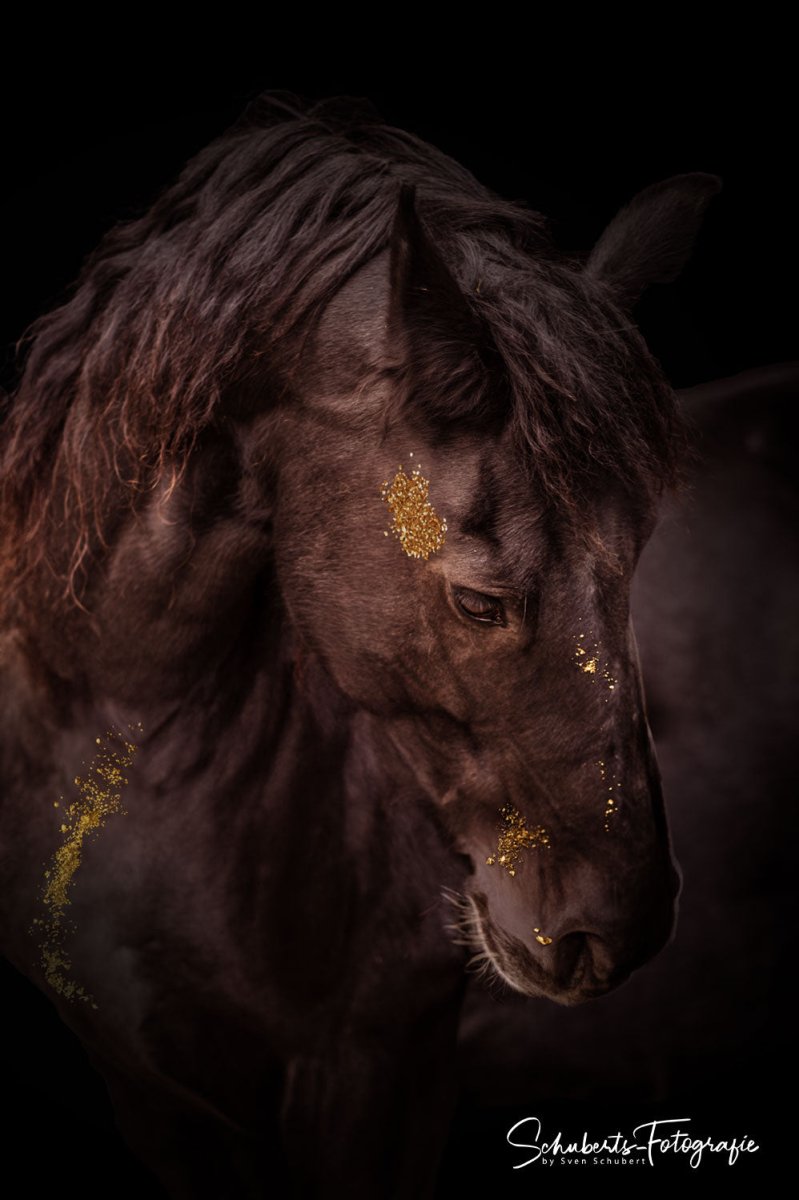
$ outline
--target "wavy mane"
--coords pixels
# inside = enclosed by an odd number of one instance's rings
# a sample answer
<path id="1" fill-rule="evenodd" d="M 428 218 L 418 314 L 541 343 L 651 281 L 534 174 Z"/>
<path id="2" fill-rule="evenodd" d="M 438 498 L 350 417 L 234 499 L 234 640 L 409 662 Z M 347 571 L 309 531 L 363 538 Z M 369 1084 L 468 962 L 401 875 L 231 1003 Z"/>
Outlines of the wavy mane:
<path id="1" fill-rule="evenodd" d="M 419 214 L 476 312 L 490 327 L 508 382 L 514 433 L 549 501 L 574 519 L 584 500 L 585 480 L 603 470 L 647 493 L 678 484 L 688 440 L 673 394 L 628 314 L 615 304 L 608 289 L 555 249 L 542 215 L 497 196 L 461 165 L 414 135 L 387 125 L 368 102 L 345 97 L 313 103 L 279 90 L 258 96 L 234 125 L 192 159 L 143 216 L 115 225 L 88 257 L 66 303 L 33 321 L 19 341 L 20 382 L 8 401 L 0 451 L 0 566 L 6 599 L 38 568 L 45 564 L 75 602 L 97 556 L 141 494 L 179 481 L 200 435 L 226 423 L 256 387 L 263 404 L 291 375 L 313 320 L 352 274 L 388 245 L 401 183 L 415 183 Z M 464 393 L 429 379 L 429 408 L 456 412 Z"/>

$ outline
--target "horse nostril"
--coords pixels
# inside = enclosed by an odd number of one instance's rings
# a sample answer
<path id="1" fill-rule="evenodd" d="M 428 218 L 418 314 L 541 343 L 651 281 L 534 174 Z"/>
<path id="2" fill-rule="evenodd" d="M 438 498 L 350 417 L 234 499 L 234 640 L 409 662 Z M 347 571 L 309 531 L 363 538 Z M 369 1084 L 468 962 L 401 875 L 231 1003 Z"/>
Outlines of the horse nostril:
<path id="1" fill-rule="evenodd" d="M 581 970 L 584 957 L 586 953 L 588 935 L 581 931 L 574 931 L 556 938 L 552 948 L 556 951 L 556 969 L 558 977 L 564 981 L 570 979 Z"/>
<path id="2" fill-rule="evenodd" d="M 595 933 L 579 930 L 575 930 L 556 938 L 551 947 L 556 953 L 554 965 L 557 977 L 562 985 L 575 985 L 583 979 L 590 979 L 598 983 L 606 981 L 613 976 L 617 969 L 610 945 Z"/>

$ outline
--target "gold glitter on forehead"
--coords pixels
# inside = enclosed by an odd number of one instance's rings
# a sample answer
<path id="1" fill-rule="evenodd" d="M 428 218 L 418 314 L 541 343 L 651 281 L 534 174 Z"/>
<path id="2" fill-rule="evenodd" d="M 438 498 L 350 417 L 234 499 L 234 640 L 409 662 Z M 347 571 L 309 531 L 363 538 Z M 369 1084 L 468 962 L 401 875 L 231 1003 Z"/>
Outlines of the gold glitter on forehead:
<path id="1" fill-rule="evenodd" d="M 446 520 L 439 518 L 428 499 L 429 481 L 423 477 L 418 464 L 408 476 L 400 464 L 398 470 L 391 483 L 385 481 L 381 489 L 381 495 L 392 514 L 391 532 L 399 539 L 405 553 L 410 557 L 427 560 L 430 554 L 439 550 L 444 544 L 447 527 Z"/>
<path id="2" fill-rule="evenodd" d="M 490 866 L 497 863 L 505 868 L 511 876 L 515 875 L 525 849 L 550 848 L 550 838 L 544 827 L 539 825 L 532 829 L 528 828 L 522 814 L 512 804 L 505 804 L 500 811 L 503 821 L 496 852 L 486 859 L 486 864 Z"/>
<path id="3" fill-rule="evenodd" d="M 98 736 L 95 741 L 100 748 L 95 755 L 85 778 L 75 777 L 78 798 L 65 809 L 60 827 L 64 842 L 54 854 L 50 867 L 46 870 L 42 901 L 49 914 L 46 918 L 34 918 L 30 932 L 42 935 L 40 946 L 45 979 L 51 987 L 69 1000 L 78 999 L 89 1002 L 96 1008 L 93 998 L 67 975 L 72 964 L 62 944 L 67 931 L 64 918 L 65 909 L 70 903 L 68 892 L 81 862 L 84 839 L 104 824 L 108 816 L 124 812 L 121 807 L 121 791 L 128 781 L 122 771 L 133 763 L 137 747 L 112 729 L 106 733 L 107 741 Z M 53 808 L 60 808 L 59 801 L 53 801 Z M 141 731 L 141 725 L 137 724 L 134 729 Z"/>

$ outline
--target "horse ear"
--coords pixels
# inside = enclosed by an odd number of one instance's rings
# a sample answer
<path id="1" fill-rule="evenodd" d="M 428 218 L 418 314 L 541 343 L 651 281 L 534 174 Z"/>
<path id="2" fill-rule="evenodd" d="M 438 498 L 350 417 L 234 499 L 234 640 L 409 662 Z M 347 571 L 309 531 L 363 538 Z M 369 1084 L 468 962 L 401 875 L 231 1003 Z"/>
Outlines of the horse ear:
<path id="1" fill-rule="evenodd" d="M 462 343 L 471 340 L 478 331 L 478 324 L 458 284 L 436 250 L 420 221 L 415 204 L 416 184 L 403 183 L 400 188 L 398 203 L 391 235 L 389 332 L 392 336 L 413 335 Z"/>
<path id="2" fill-rule="evenodd" d="M 692 172 L 671 177 L 642 189 L 612 220 L 595 245 L 584 267 L 588 273 L 609 283 L 624 306 L 631 309 L 647 286 L 653 283 L 667 283 L 675 280 L 689 258 L 708 203 L 721 190 L 722 182 L 718 176 L 700 172 Z"/>
<path id="3" fill-rule="evenodd" d="M 415 395 L 422 397 L 426 415 L 432 420 L 463 419 L 478 413 L 485 418 L 499 394 L 498 381 L 501 375 L 501 359 L 489 330 L 472 307 L 423 226 L 416 210 L 416 184 L 401 184 L 390 244 L 388 330 L 389 344 L 397 345 L 407 376 L 406 403 Z"/>

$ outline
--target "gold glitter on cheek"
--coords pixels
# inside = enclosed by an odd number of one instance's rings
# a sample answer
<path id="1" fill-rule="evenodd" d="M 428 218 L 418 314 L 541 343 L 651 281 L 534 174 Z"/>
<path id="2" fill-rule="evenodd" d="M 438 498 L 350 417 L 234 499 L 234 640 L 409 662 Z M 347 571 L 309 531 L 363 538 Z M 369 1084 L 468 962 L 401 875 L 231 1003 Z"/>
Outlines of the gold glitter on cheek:
<path id="1" fill-rule="evenodd" d="M 446 520 L 439 518 L 428 499 L 429 481 L 422 476 L 418 465 L 408 476 L 400 465 L 391 483 L 385 482 L 381 490 L 381 495 L 392 514 L 391 532 L 399 539 L 404 551 L 408 556 L 427 560 L 430 554 L 436 552 L 444 545 L 447 528 Z"/>
<path id="2" fill-rule="evenodd" d="M 551 937 L 541 933 L 540 929 L 537 927 L 533 930 L 536 935 L 535 940 L 542 945 L 546 946 L 551 944 L 553 940 Z"/>
<path id="3" fill-rule="evenodd" d="M 512 804 L 506 804 L 500 811 L 502 822 L 496 853 L 486 858 L 486 865 L 490 866 L 498 863 L 513 877 L 521 861 L 523 850 L 550 847 L 550 837 L 543 826 L 537 826 L 531 830 L 527 827 L 523 815 Z"/>
<path id="4" fill-rule="evenodd" d="M 607 668 L 601 668 L 598 642 L 593 642 L 594 651 L 591 656 L 583 643 L 586 634 L 581 632 L 575 646 L 575 663 L 583 673 L 596 677 L 591 681 L 596 683 L 596 679 L 601 679 L 607 686 L 608 690 L 614 691 L 618 682 Z"/>
<path id="5" fill-rule="evenodd" d="M 64 913 L 70 902 L 68 893 L 81 862 L 84 839 L 102 827 L 109 816 L 125 812 L 121 807 L 121 791 L 128 781 L 122 772 L 133 764 L 137 746 L 113 730 L 107 733 L 107 745 L 100 736 L 94 740 L 100 748 L 94 756 L 85 778 L 76 777 L 74 781 L 78 792 L 78 798 L 66 807 L 60 829 L 63 841 L 45 872 L 45 882 L 41 898 L 49 916 L 34 919 L 30 932 L 41 936 L 40 947 L 45 979 L 52 988 L 69 1000 L 78 999 L 89 1002 L 96 1009 L 93 997 L 67 976 L 72 964 L 63 946 L 67 930 Z M 131 732 L 141 731 L 141 724 L 128 727 Z M 59 801 L 53 801 L 54 807 L 59 808 Z"/>
<path id="6" fill-rule="evenodd" d="M 605 798 L 604 823 L 604 828 L 605 832 L 609 832 L 610 828 L 609 822 L 611 817 L 618 811 L 619 805 L 619 799 L 616 793 L 621 786 L 620 782 L 616 782 L 615 773 L 613 777 L 614 781 L 611 785 L 607 781 L 607 775 L 604 760 L 598 760 L 597 764 L 600 769 L 600 777 L 606 787 L 607 794 Z"/>

